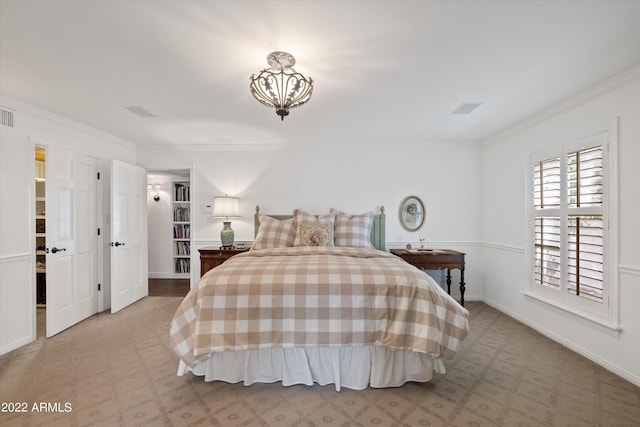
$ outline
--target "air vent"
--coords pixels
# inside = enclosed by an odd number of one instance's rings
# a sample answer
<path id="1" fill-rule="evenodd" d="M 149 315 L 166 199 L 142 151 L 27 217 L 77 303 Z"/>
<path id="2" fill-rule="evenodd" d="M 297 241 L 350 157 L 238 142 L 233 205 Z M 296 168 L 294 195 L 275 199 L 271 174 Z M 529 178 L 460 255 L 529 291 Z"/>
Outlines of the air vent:
<path id="1" fill-rule="evenodd" d="M 157 117 L 156 115 L 150 112 L 142 107 L 138 106 L 125 106 L 124 108 L 136 115 L 143 118 L 150 118 Z"/>
<path id="2" fill-rule="evenodd" d="M 457 107 L 451 114 L 469 114 L 482 104 L 483 103 L 463 103 Z"/>
<path id="3" fill-rule="evenodd" d="M 14 125 L 14 112 L 4 107 L 0 106 L 0 123 L 5 126 L 12 127 L 13 129 Z"/>

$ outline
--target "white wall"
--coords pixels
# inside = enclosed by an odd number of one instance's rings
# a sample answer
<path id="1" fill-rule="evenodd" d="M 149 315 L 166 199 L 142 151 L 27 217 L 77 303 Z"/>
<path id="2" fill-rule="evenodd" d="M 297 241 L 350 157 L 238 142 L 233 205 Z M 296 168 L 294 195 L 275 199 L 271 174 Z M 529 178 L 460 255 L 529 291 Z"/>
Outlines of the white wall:
<path id="1" fill-rule="evenodd" d="M 34 160 L 35 152 L 27 138 L 0 125 L 0 355 L 28 343 L 35 338 L 35 274 L 34 221 L 30 221 L 30 214 L 35 208 L 34 196 L 35 190 Z"/>
<path id="2" fill-rule="evenodd" d="M 0 261 L 0 290 L 0 355 L 35 338 L 35 326 L 24 322 L 35 322 L 35 242 L 32 224 L 35 220 L 35 210 L 33 200 L 35 145 L 56 146 L 97 158 L 102 177 L 99 192 L 102 196 L 99 223 L 102 229 L 103 246 L 108 243 L 109 230 L 106 212 L 109 208 L 108 189 L 110 160 L 114 158 L 133 163 L 135 159 L 135 151 L 132 144 L 102 133 L 72 121 L 57 116 L 12 99 L 0 97 L 0 104 L 14 111 L 14 128 L 9 130 L 12 135 L 9 140 L 7 129 L 3 129 L 2 142 L 2 172 L 0 214 L 1 230 Z M 108 272 L 98 268 L 103 284 L 108 282 Z M 14 315 L 15 311 L 26 314 L 27 318 Z M 10 315 L 10 321 L 4 321 L 4 315 Z"/>
<path id="3" fill-rule="evenodd" d="M 213 146 L 195 149 L 178 146 L 142 146 L 137 153 L 138 164 L 150 166 L 193 163 L 195 173 L 192 187 L 192 273 L 199 278 L 199 262 L 197 249 L 204 246 L 219 245 L 221 221 L 208 222 L 208 216 L 201 212 L 200 204 L 211 202 L 214 196 L 227 194 L 241 198 L 242 218 L 231 221 L 237 240 L 253 241 L 255 205 L 260 205 L 262 214 L 287 214 L 299 207 L 314 213 L 326 212 L 333 207 L 355 214 L 385 206 L 387 247 L 403 246 L 408 242 L 417 243 L 419 238 L 426 237 L 430 246 L 457 249 L 467 253 L 465 279 L 468 287 L 464 299 L 481 299 L 482 285 L 480 280 L 478 216 L 479 202 L 479 147 L 473 144 L 437 143 L 412 144 L 396 143 L 378 144 L 328 143 L 321 146 L 309 145 L 303 141 L 298 144 L 248 149 L 240 145 L 235 149 L 223 150 Z M 424 226 L 416 232 L 406 232 L 399 224 L 398 211 L 402 198 L 414 194 L 423 200 L 427 214 Z M 459 272 L 452 271 L 453 283 L 459 283 Z M 456 286 L 452 294 L 457 297 L 459 293 Z"/>
<path id="4" fill-rule="evenodd" d="M 635 383 L 640 385 L 640 312 L 637 307 L 640 295 L 640 200 L 638 187 L 640 183 L 640 76 L 640 66 L 556 108 L 550 113 L 544 114 L 519 131 L 485 142 L 481 153 L 482 171 L 482 239 L 485 243 L 482 265 L 483 300 Z M 567 138 L 600 125 L 605 125 L 619 117 L 619 219 L 619 265 L 613 267 L 619 271 L 620 298 L 620 323 L 623 329 L 619 337 L 591 325 L 574 317 L 535 302 L 522 293 L 527 286 L 525 250 L 526 234 L 526 175 L 529 154 L 562 142 Z"/>

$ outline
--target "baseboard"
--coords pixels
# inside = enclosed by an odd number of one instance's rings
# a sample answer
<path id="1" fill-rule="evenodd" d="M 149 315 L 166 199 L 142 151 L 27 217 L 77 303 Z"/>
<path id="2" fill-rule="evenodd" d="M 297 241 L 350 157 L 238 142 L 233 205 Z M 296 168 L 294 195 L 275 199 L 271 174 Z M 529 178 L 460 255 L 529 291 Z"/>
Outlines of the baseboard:
<path id="1" fill-rule="evenodd" d="M 22 338 L 6 345 L 1 347 L 0 348 L 0 356 L 10 352 L 19 348 L 33 341 L 30 337 L 25 337 L 27 338 Z"/>
<path id="2" fill-rule="evenodd" d="M 148 274 L 148 278 L 151 279 L 171 279 L 175 277 L 176 276 L 172 273 L 168 272 L 149 272 Z"/>

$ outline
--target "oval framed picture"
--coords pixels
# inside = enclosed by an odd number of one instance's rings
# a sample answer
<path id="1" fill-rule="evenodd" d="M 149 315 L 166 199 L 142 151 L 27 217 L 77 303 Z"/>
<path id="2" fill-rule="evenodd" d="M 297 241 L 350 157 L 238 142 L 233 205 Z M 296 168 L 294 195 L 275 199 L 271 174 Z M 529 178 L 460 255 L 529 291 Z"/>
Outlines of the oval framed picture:
<path id="1" fill-rule="evenodd" d="M 399 213 L 400 222 L 403 228 L 408 231 L 416 231 L 422 226 L 426 214 L 423 202 L 417 196 L 408 196 L 401 202 Z"/>

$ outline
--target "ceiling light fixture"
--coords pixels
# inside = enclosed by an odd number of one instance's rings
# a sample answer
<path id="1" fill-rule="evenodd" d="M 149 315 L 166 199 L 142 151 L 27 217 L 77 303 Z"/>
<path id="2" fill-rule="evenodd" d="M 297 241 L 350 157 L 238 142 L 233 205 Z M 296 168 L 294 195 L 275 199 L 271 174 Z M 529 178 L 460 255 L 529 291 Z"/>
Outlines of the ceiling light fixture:
<path id="1" fill-rule="evenodd" d="M 267 61 L 270 67 L 263 70 L 257 75 L 253 74 L 250 79 L 250 89 L 253 96 L 262 104 L 269 107 L 275 108 L 277 114 L 283 120 L 289 113 L 289 109 L 297 107 L 306 103 L 311 97 L 313 89 L 313 78 L 308 78 L 294 70 L 295 58 L 291 54 L 279 51 L 271 52 L 267 57 Z"/>

